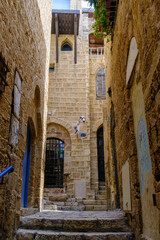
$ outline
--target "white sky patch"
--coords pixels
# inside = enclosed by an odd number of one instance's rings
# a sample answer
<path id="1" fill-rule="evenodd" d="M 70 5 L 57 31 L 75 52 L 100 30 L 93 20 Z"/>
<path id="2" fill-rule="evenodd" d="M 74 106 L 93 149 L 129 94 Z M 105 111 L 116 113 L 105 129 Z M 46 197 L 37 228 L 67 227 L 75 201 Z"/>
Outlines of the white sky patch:
<path id="1" fill-rule="evenodd" d="M 88 1 L 84 1 L 84 0 L 82 2 L 82 8 L 90 8 L 90 3 L 89 5 Z M 93 8 L 93 7 L 92 6 L 92 8 Z"/>

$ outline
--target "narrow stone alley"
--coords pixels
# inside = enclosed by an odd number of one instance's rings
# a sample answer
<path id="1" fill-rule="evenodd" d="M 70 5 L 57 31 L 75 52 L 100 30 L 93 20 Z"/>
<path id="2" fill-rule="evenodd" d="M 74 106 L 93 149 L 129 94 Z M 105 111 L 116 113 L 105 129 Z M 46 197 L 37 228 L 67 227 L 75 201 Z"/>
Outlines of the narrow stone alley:
<path id="1" fill-rule="evenodd" d="M 160 0 L 6 0 L 0 0 L 0 154 L 0 240 L 160 240 Z"/>

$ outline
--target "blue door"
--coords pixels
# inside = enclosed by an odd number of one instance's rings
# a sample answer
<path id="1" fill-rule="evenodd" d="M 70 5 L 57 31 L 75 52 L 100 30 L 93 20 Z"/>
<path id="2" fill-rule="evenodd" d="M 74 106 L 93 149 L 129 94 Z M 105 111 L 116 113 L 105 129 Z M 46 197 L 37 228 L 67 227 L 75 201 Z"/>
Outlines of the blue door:
<path id="1" fill-rule="evenodd" d="M 21 207 L 26 208 L 27 208 L 28 202 L 28 196 L 29 180 L 29 175 L 30 165 L 31 149 L 31 129 L 28 121 L 27 128 L 27 137 L 26 141 L 25 154 L 23 160 L 23 170 L 22 185 L 21 202 Z"/>

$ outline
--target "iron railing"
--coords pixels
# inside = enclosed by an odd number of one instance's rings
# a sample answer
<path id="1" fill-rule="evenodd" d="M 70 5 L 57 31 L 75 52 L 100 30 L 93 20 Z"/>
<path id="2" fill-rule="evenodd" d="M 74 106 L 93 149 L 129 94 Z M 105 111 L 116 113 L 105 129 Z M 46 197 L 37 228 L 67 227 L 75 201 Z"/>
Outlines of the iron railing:
<path id="1" fill-rule="evenodd" d="M 14 168 L 11 166 L 7 168 L 2 172 L 0 174 L 0 178 L 2 178 L 2 180 L 1 184 L 3 184 L 3 178 L 8 172 L 8 174 L 14 171 Z"/>

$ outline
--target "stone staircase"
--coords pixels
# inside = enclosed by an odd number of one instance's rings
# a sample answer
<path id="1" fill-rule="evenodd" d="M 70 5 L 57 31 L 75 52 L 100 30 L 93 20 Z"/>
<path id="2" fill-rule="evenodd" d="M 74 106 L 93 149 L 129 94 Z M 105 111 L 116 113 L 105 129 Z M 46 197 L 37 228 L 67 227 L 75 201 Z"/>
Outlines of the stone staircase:
<path id="1" fill-rule="evenodd" d="M 117 211 L 81 211 L 45 211 L 34 214 L 29 216 L 21 217 L 20 222 L 20 227 L 17 232 L 14 240 L 135 240 L 134 235 L 130 231 L 127 220 L 123 212 L 117 210 Z"/>
<path id="2" fill-rule="evenodd" d="M 97 193 L 95 195 L 95 199 L 93 200 L 83 200 L 83 202 L 85 206 L 85 210 L 90 211 L 103 211 L 107 210 L 107 202 L 106 197 L 107 199 L 106 192 L 106 186 L 101 184 L 100 186 L 99 184 L 99 189 Z"/>
<path id="3" fill-rule="evenodd" d="M 48 191 L 48 189 L 44 189 L 44 196 L 43 200 L 44 206 L 44 210 L 73 210 L 92 211 L 103 211 L 107 210 L 106 190 L 106 189 L 105 185 L 100 185 L 99 188 L 98 192 L 96 193 L 94 198 L 87 200 L 79 200 L 72 198 L 74 199 L 68 198 L 70 199 L 65 198 L 65 194 L 59 194 L 59 198 L 58 199 L 58 195 L 54 195 L 52 192 L 52 190 Z"/>

